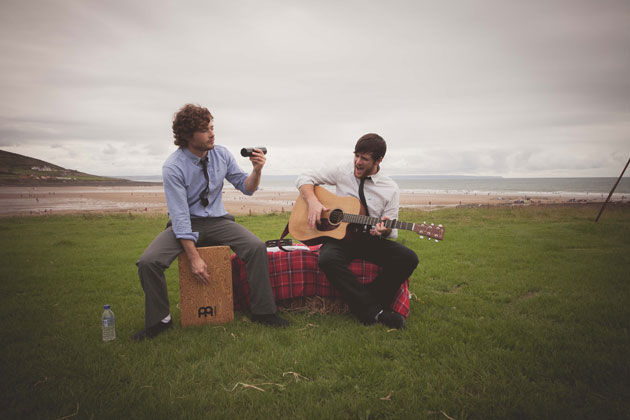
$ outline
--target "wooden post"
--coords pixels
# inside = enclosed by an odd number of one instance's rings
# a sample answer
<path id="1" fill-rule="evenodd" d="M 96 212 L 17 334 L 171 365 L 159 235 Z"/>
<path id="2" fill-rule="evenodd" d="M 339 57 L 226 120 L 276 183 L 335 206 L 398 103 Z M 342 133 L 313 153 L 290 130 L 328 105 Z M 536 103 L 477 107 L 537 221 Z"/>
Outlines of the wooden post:
<path id="1" fill-rule="evenodd" d="M 210 279 L 210 284 L 206 286 L 199 283 L 195 280 L 190 270 L 190 263 L 185 253 L 179 254 L 180 307 L 182 328 L 192 325 L 219 324 L 230 322 L 234 319 L 230 250 L 229 246 L 215 246 L 196 248 L 207 266 Z"/>
<path id="2" fill-rule="evenodd" d="M 629 159 L 625 166 L 616 182 L 612 188 L 606 200 L 603 204 L 595 221 L 597 223 L 606 206 L 608 202 L 612 196 L 618 184 L 622 178 L 627 168 L 630 163 L 630 159 Z"/>

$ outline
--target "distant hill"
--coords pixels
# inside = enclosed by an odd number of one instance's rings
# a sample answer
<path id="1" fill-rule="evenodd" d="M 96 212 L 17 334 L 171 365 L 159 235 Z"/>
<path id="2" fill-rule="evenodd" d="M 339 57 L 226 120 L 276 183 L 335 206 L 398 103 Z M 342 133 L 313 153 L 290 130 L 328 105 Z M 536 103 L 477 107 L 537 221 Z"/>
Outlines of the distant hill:
<path id="1" fill-rule="evenodd" d="M 0 150 L 0 185 L 93 185 L 108 186 L 157 185 L 161 183 L 133 181 L 122 179 L 98 176 L 67 169 L 51 163 L 22 155 Z"/>

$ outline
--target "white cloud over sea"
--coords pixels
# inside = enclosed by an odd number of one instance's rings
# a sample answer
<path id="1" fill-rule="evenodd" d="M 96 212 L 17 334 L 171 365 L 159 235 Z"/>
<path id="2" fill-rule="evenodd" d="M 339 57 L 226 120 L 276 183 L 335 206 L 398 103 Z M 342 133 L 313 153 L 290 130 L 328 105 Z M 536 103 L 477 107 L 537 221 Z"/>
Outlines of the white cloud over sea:
<path id="1" fill-rule="evenodd" d="M 383 166 L 392 174 L 439 174 L 521 176 L 617 176 L 630 156 L 630 3 L 625 0 L 534 0 L 527 2 L 493 0 L 447 1 L 252 1 L 82 1 L 58 0 L 29 2 L 4 0 L 0 6 L 0 149 L 35 157 L 72 169 L 102 175 L 159 175 L 162 162 L 174 149 L 170 126 L 173 113 L 184 103 L 198 103 L 209 108 L 215 117 L 216 141 L 237 153 L 242 146 L 265 145 L 269 150 L 266 174 L 295 174 L 305 168 L 351 159 L 354 142 L 365 132 L 378 132 L 390 146 Z"/>

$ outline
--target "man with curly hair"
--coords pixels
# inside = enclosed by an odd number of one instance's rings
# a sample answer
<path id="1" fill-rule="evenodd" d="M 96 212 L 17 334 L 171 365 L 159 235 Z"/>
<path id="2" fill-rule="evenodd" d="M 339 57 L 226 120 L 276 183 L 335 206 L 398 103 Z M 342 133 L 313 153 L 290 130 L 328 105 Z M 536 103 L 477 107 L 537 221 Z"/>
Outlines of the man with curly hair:
<path id="1" fill-rule="evenodd" d="M 253 168 L 249 175 L 241 169 L 228 149 L 215 143 L 213 117 L 208 109 L 195 105 L 187 104 L 175 114 L 173 123 L 174 143 L 180 148 L 169 156 L 163 166 L 163 181 L 167 204 L 171 220 L 167 228 L 158 235 L 148 247 L 137 262 L 139 276 L 145 295 L 145 328 L 132 336 L 136 340 L 152 338 L 169 329 L 172 325 L 164 271 L 182 251 L 186 252 L 194 278 L 203 285 L 210 282 L 205 263 L 198 254 L 196 246 L 228 245 L 246 264 L 247 278 L 250 289 L 252 320 L 262 324 L 277 327 L 285 327 L 290 323 L 276 315 L 276 307 L 268 276 L 268 262 L 265 244 L 246 228 L 236 223 L 233 216 L 227 213 L 222 201 L 223 182 L 226 178 L 234 187 L 246 195 L 252 195 L 258 188 L 266 158 L 260 149 L 255 149 L 251 160 Z"/>

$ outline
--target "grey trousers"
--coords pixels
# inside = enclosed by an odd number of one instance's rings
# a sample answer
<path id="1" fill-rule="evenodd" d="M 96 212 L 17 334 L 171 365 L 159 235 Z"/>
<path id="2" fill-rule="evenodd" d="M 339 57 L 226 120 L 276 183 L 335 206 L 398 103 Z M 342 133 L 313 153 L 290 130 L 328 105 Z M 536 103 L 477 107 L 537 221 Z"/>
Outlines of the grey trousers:
<path id="1" fill-rule="evenodd" d="M 192 219 L 192 230 L 200 233 L 196 246 L 200 247 L 207 246 L 228 245 L 246 264 L 247 279 L 250 289 L 251 313 L 256 314 L 270 314 L 276 312 L 276 307 L 269 280 L 268 269 L 268 260 L 265 244 L 246 228 L 236 223 L 231 215 L 217 218 L 202 218 Z M 170 313 L 166 281 L 164 272 L 183 250 L 179 240 L 175 236 L 171 226 L 157 236 L 147 248 L 136 263 L 141 284 L 145 294 L 145 327 L 150 327 L 158 323 Z"/>

